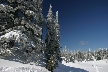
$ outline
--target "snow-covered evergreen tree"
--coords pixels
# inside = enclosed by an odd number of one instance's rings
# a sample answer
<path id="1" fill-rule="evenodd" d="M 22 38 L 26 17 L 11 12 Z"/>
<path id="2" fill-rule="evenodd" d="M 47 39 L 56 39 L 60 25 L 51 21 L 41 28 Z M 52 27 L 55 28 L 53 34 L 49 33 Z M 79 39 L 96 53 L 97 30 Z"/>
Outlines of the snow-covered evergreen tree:
<path id="1" fill-rule="evenodd" d="M 46 68 L 51 71 L 53 71 L 58 65 L 58 61 L 61 61 L 61 57 L 60 46 L 60 42 L 59 44 L 60 40 L 60 34 L 59 27 L 60 29 L 58 22 L 58 12 L 56 12 L 56 18 L 55 18 L 51 9 L 52 9 L 52 8 L 51 4 L 50 6 L 47 17 L 46 24 L 47 32 L 45 42 L 46 44 L 45 55 L 47 59 Z M 49 62 L 52 62 L 53 60 L 54 66 L 50 65 L 51 63 Z M 54 59 L 50 59 L 53 58 L 52 55 L 53 57 L 54 55 Z"/>
<path id="2" fill-rule="evenodd" d="M 74 62 L 74 56 L 72 50 L 70 52 L 70 62 Z"/>
<path id="3" fill-rule="evenodd" d="M 65 60 L 67 64 L 70 60 L 70 56 L 69 51 L 70 53 L 69 49 L 68 49 L 65 56 L 66 59 Z"/>
<path id="4" fill-rule="evenodd" d="M 50 4 L 50 6 L 47 17 L 46 23 L 47 33 L 45 39 L 46 46 L 45 51 L 45 57 L 46 55 L 47 59 L 50 59 L 51 55 L 51 52 L 53 55 L 54 50 L 53 52 L 54 46 L 52 49 L 51 46 L 52 48 L 51 44 L 54 45 L 51 43 L 51 39 L 53 39 L 51 35 L 51 33 L 54 31 L 51 31 L 55 29 L 53 28 L 54 26 L 54 15 L 52 13 L 52 9 L 51 11 L 52 7 Z"/>
<path id="5" fill-rule="evenodd" d="M 1 49 L 5 48 L 4 52 L 7 49 L 11 49 L 15 51 L 15 48 L 12 47 L 14 47 L 14 43 L 17 42 L 19 46 L 17 47 L 18 49 L 19 50 L 24 52 L 22 53 L 28 57 L 37 58 L 41 53 L 41 51 L 43 47 L 42 42 L 43 44 L 42 39 L 42 23 L 44 19 L 43 20 L 42 9 L 42 0 L 31 0 L 33 1 L 29 0 L 0 0 L 0 15 L 1 13 L 0 22 L 0 31 L 1 35 L 0 39 L 1 47 L 2 47 Z M 6 37 L 2 37 L 6 35 L 7 35 L 7 33 L 13 36 L 7 38 Z M 14 33 L 18 34 L 16 36 Z M 4 47 L 4 44 L 7 44 L 7 46 L 5 45 Z M 11 34 L 12 32 L 14 34 L 13 35 Z M 32 58 L 27 58 L 30 59 Z M 19 39 L 16 39 L 17 38 Z"/>
<path id="6" fill-rule="evenodd" d="M 66 46 L 64 47 L 62 53 L 63 51 L 63 56 L 61 57 L 66 57 L 67 47 Z"/>
<path id="7" fill-rule="evenodd" d="M 87 60 L 91 60 L 92 58 L 91 50 L 90 47 L 87 53 Z"/>
<path id="8" fill-rule="evenodd" d="M 56 13 L 56 16 L 54 28 L 55 34 L 54 32 L 55 37 L 54 35 L 55 39 L 55 48 L 57 56 L 56 56 L 58 61 L 61 62 L 62 61 L 61 58 L 61 54 L 60 47 L 61 49 L 60 42 L 60 25 L 58 23 L 58 10 Z"/>

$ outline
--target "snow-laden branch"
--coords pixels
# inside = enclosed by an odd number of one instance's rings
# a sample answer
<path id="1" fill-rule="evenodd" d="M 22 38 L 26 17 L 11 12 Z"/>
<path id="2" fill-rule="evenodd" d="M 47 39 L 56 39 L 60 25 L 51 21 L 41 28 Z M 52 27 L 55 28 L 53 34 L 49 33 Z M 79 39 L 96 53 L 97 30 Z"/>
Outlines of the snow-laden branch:
<path id="1" fill-rule="evenodd" d="M 29 42 L 29 41 L 28 37 L 24 34 L 21 34 L 23 33 L 19 30 L 13 30 L 15 31 L 11 31 L 7 33 L 4 35 L 0 36 L 0 40 L 3 40 L 5 37 L 6 40 L 13 39 L 19 43 L 22 43 L 23 41 L 24 45 L 27 45 L 25 43 L 25 42 Z M 33 42 L 31 42 L 31 45 L 34 47 L 35 46 Z M 24 47 L 25 47 L 25 46 L 24 46 Z"/>

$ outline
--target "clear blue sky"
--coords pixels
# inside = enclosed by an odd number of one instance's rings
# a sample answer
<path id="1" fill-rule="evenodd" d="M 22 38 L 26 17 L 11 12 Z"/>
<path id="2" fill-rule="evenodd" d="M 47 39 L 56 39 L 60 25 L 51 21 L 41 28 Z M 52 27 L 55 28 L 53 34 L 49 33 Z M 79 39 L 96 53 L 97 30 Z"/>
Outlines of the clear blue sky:
<path id="1" fill-rule="evenodd" d="M 52 10 L 54 13 L 55 16 L 55 12 L 58 11 L 59 13 L 59 22 L 61 29 L 60 27 L 61 35 L 61 45 L 62 47 L 66 46 L 71 50 L 78 50 L 76 49 L 84 50 L 88 50 L 88 48 L 91 48 L 93 50 L 99 48 L 108 48 L 108 0 L 43 0 L 43 8 L 44 16 L 48 15 L 47 14 L 48 8 L 49 10 L 49 5 L 52 4 Z"/>

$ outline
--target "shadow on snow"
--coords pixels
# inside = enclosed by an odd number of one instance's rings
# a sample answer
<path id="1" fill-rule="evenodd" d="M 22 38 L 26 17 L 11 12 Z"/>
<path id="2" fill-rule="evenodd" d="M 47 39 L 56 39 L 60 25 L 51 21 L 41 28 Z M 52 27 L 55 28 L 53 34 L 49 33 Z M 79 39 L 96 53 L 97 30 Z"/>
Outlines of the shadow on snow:
<path id="1" fill-rule="evenodd" d="M 63 64 L 59 63 L 59 67 L 55 70 L 53 71 L 56 72 L 90 72 L 83 69 L 72 67 L 66 66 Z"/>

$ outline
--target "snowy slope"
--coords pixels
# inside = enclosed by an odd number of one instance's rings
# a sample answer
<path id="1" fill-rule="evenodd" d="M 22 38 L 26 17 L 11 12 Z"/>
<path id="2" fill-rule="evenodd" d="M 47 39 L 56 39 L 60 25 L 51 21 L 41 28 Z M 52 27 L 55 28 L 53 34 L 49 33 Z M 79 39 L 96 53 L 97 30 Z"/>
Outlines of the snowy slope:
<path id="1" fill-rule="evenodd" d="M 47 70 L 43 67 L 39 66 L 35 66 L 35 64 L 31 63 L 34 65 L 27 64 L 23 64 L 18 62 L 12 61 L 1 59 L 0 60 L 0 72 L 48 72 L 48 70 Z"/>
<path id="2" fill-rule="evenodd" d="M 30 72 L 30 70 L 33 70 L 31 72 L 50 72 L 43 67 L 39 66 L 35 66 L 35 64 L 32 65 L 28 64 L 23 64 L 18 62 L 12 61 L 1 59 L 0 60 L 0 72 Z M 53 71 L 56 72 L 97 72 L 95 67 L 93 66 L 91 65 L 93 65 L 93 61 L 85 62 L 79 62 L 73 63 L 71 62 L 67 63 L 64 61 L 61 62 L 63 63 L 59 63 L 59 67 L 55 70 Z M 107 64 L 105 60 L 99 60 L 101 61 L 96 61 L 95 64 L 97 65 L 99 72 L 108 72 L 108 62 Z"/>
<path id="3" fill-rule="evenodd" d="M 0 60 L 0 72 L 30 72 L 30 70 L 33 70 L 31 72 L 49 72 L 43 67 L 39 66 L 35 66 L 35 64 L 33 65 L 27 64 L 23 64 L 18 62 L 12 61 L 1 59 Z M 59 63 L 59 67 L 55 70 L 53 71 L 56 72 L 87 72 L 87 71 L 83 69 L 77 68 L 66 66 L 63 64 Z M 4 68 L 3 69 L 3 67 L 4 67 Z"/>
<path id="4" fill-rule="evenodd" d="M 63 68 L 59 67 L 61 68 L 61 72 L 66 72 L 65 70 L 69 70 L 67 72 L 104 72 L 108 72 L 108 62 L 107 64 L 105 60 L 101 60 L 99 61 L 94 61 L 96 62 L 91 61 L 85 62 L 79 62 L 73 63 L 71 62 L 67 63 L 64 61 L 62 61 L 62 64 L 66 66 L 68 67 L 61 67 Z M 98 70 L 98 71 L 96 69 L 93 65 L 94 65 L 93 63 L 95 63 L 95 67 L 96 65 Z M 71 70 L 72 70 L 73 71 L 71 71 Z M 58 72 L 59 72 L 59 71 L 58 70 Z"/>

